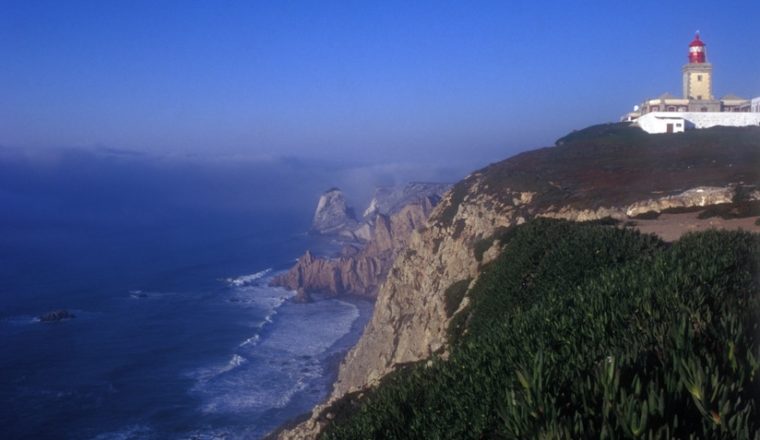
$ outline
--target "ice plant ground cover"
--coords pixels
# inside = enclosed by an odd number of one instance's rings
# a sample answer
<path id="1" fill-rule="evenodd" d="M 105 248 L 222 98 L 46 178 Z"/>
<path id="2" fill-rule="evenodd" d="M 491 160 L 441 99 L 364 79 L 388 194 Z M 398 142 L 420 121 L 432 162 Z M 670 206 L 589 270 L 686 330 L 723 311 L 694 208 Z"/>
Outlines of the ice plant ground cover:
<path id="1" fill-rule="evenodd" d="M 451 319 L 449 359 L 441 357 L 400 368 L 374 389 L 348 395 L 323 413 L 325 420 L 332 419 L 322 437 L 330 439 L 377 438 L 758 438 L 760 371 L 758 266 L 760 262 L 760 237 L 749 233 L 712 231 L 687 235 L 672 245 L 632 230 L 600 225 L 538 220 L 506 231 L 501 255 L 487 267 L 467 296 L 470 302 Z"/>

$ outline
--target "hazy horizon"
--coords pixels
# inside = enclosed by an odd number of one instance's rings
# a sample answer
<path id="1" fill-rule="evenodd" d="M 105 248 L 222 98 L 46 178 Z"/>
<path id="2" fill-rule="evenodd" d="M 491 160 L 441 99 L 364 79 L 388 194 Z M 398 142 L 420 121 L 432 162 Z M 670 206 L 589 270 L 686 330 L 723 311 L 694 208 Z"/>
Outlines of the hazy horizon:
<path id="1" fill-rule="evenodd" d="M 92 148 L 131 151 L 174 157 L 269 157 L 370 164 L 418 162 L 471 167 L 481 166 L 524 150 L 550 145 L 567 132 L 596 123 L 613 121 L 644 98 L 680 91 L 680 69 L 695 31 L 700 29 L 715 70 L 716 96 L 732 93 L 749 98 L 760 94 L 760 59 L 751 55 L 760 41 L 753 27 L 760 5 L 747 1 L 727 5 L 704 1 L 660 3 L 479 2 L 475 4 L 385 2 L 381 4 L 227 2 L 222 5 L 197 2 L 89 2 L 5 1 L 0 22 L 0 49 L 8 61 L 0 73 L 0 145 L 23 149 Z"/>

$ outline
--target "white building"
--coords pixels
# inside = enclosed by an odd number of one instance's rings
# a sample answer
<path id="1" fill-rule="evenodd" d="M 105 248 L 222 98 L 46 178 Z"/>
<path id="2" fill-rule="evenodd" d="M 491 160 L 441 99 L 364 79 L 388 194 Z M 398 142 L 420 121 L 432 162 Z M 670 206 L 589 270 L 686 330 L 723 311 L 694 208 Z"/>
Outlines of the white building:
<path id="1" fill-rule="evenodd" d="M 660 133 L 677 133 L 684 132 L 686 128 L 687 122 L 680 113 L 668 112 L 651 112 L 638 118 L 637 123 L 643 130 L 651 134 Z"/>
<path id="2" fill-rule="evenodd" d="M 758 97 L 751 100 L 751 112 L 758 113 L 760 113 L 760 97 Z"/>
<path id="3" fill-rule="evenodd" d="M 637 120 L 637 124 L 645 131 L 649 133 L 675 133 L 682 132 L 686 129 L 699 129 L 708 128 L 716 126 L 732 126 L 736 127 L 751 126 L 760 126 L 760 112 L 756 113 L 750 112 L 651 112 L 641 116 Z"/>

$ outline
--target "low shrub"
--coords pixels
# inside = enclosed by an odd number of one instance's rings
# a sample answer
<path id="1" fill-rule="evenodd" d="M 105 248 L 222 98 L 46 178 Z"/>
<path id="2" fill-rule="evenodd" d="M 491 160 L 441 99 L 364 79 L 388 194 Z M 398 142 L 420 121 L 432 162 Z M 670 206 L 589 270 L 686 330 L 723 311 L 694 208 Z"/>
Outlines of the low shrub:
<path id="1" fill-rule="evenodd" d="M 485 253 L 494 243 L 494 237 L 487 237 L 489 238 L 478 239 L 473 245 L 473 253 L 477 262 L 482 262 Z"/>
<path id="2" fill-rule="evenodd" d="M 446 316 L 450 318 L 459 307 L 467 291 L 467 289 L 472 279 L 465 279 L 456 282 L 449 286 L 444 292 Z"/>
<path id="3" fill-rule="evenodd" d="M 733 219 L 760 216 L 760 201 L 741 201 L 739 202 L 722 204 L 710 206 L 699 214 L 697 218 L 704 219 L 718 217 L 725 219 Z"/>
<path id="4" fill-rule="evenodd" d="M 687 235 L 671 246 L 632 230 L 538 219 L 511 230 L 501 255 L 486 267 L 469 294 L 471 304 L 450 322 L 459 327 L 447 360 L 437 358 L 404 367 L 352 405 L 344 405 L 348 412 L 327 426 L 322 439 L 480 438 L 760 438 L 760 298 L 759 289 L 760 236 L 747 233 L 710 231 Z"/>

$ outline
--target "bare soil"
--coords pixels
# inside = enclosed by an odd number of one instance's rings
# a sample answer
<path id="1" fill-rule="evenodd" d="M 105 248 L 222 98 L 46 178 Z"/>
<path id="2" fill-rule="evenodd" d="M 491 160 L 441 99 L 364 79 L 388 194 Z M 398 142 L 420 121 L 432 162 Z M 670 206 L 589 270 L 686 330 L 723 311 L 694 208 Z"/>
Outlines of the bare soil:
<path id="1" fill-rule="evenodd" d="M 677 214 L 663 213 L 656 219 L 646 220 L 636 219 L 634 227 L 643 233 L 654 233 L 660 237 L 665 241 L 671 242 L 677 240 L 685 233 L 701 231 L 712 229 L 739 230 L 738 229 L 756 233 L 760 233 L 760 226 L 755 224 L 759 216 L 734 219 L 724 219 L 717 217 L 702 219 L 698 218 L 699 212 L 691 212 Z"/>

